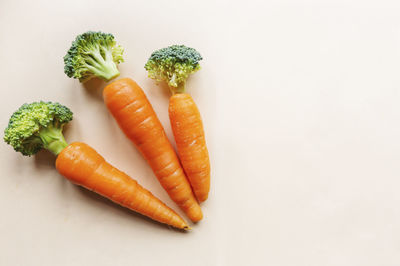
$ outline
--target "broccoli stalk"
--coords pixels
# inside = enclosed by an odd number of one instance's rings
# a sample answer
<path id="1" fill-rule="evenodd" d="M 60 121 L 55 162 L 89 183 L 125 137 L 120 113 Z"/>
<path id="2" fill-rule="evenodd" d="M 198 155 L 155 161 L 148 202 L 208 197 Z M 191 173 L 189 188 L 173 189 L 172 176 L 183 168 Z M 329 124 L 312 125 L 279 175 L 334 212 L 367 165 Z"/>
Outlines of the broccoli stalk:
<path id="1" fill-rule="evenodd" d="M 94 77 L 98 77 L 108 81 L 118 76 L 120 73 L 116 65 L 123 61 L 123 49 L 121 46 L 117 45 L 113 35 L 100 32 L 95 32 L 89 31 L 77 36 L 72 43 L 71 47 L 64 57 L 64 72 L 69 77 L 80 79 L 80 82 L 84 82 Z"/>
<path id="2" fill-rule="evenodd" d="M 46 102 L 41 101 L 22 105 L 11 117 L 8 125 L 4 132 L 5 133 L 4 138 L 5 142 L 11 145 L 17 152 L 21 152 L 23 155 L 30 156 L 35 154 L 43 148 L 48 150 L 57 155 L 68 145 L 62 133 L 64 125 L 72 120 L 73 114 L 68 108 L 58 103 Z"/>
<path id="3" fill-rule="evenodd" d="M 43 148 L 44 148 L 50 151 L 56 155 L 58 155 L 64 148 L 68 146 L 68 144 L 65 139 L 62 132 L 62 127 L 58 127 L 52 124 L 49 125 L 49 126 L 41 128 L 38 133 L 38 137 L 39 137 L 43 144 Z"/>
<path id="4" fill-rule="evenodd" d="M 195 49 L 187 47 L 183 45 L 173 45 L 153 52 L 145 65 L 145 68 L 148 72 L 148 76 L 158 82 L 165 81 L 168 85 L 172 94 L 185 92 L 185 85 L 189 75 L 199 70 L 200 66 L 199 61 L 203 59 L 200 54 Z"/>

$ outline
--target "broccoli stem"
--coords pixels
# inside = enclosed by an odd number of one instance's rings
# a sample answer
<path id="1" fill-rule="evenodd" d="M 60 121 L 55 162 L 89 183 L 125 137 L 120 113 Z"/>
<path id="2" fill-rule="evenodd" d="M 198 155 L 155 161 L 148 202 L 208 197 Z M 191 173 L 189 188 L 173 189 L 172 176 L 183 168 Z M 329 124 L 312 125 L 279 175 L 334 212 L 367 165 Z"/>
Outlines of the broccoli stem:
<path id="1" fill-rule="evenodd" d="M 105 59 L 101 56 L 100 52 L 93 52 L 91 53 L 92 57 L 89 56 L 86 60 L 87 64 L 87 68 L 91 71 L 97 76 L 107 81 L 108 81 L 118 76 L 119 76 L 120 73 L 114 61 L 113 62 L 112 52 L 108 50 L 104 49 L 103 50 L 105 54 Z"/>
<path id="2" fill-rule="evenodd" d="M 46 149 L 52 152 L 53 154 L 58 155 L 62 150 L 68 146 L 68 144 L 65 139 L 62 132 L 62 127 L 56 125 L 50 124 L 49 126 L 45 127 L 42 128 L 39 132 L 39 137 L 43 143 L 45 149 Z"/>
<path id="3" fill-rule="evenodd" d="M 168 84 L 170 91 L 172 94 L 173 95 L 179 93 L 185 93 L 186 91 L 186 87 L 185 89 L 186 82 L 182 82 L 178 83 L 175 82 L 176 76 L 175 72 L 169 81 Z M 177 86 L 174 86 L 175 85 Z"/>
<path id="4" fill-rule="evenodd" d="M 102 68 L 97 69 L 95 67 L 92 71 L 99 77 L 107 81 L 109 81 L 114 78 L 118 76 L 119 76 L 120 73 L 116 67 L 114 63 L 112 64 L 105 64 L 100 67 Z"/>
<path id="5" fill-rule="evenodd" d="M 172 94 L 172 95 L 181 93 L 185 93 L 186 91 L 185 83 L 179 83 L 177 87 L 171 86 L 169 86 L 170 90 Z"/>

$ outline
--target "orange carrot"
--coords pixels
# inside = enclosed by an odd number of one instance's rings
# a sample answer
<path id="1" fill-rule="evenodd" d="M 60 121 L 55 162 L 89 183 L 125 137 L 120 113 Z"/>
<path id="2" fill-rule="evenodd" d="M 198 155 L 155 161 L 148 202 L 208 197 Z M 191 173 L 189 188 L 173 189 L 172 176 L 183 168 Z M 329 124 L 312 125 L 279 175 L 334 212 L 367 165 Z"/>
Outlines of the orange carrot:
<path id="1" fill-rule="evenodd" d="M 56 163 L 56 167 L 61 174 L 74 183 L 93 191 L 123 206 L 147 216 L 157 221 L 182 229 L 188 229 L 188 226 L 182 218 L 153 195 L 124 173 L 118 170 L 105 161 L 95 150 L 86 144 L 77 142 L 69 145 L 66 141 L 63 134 L 63 126 L 73 119 L 73 113 L 69 108 L 58 103 L 41 101 L 22 105 L 19 109 L 12 114 L 7 127 L 4 131 L 4 141 L 12 146 L 16 152 L 20 152 L 27 157 L 35 154 L 44 148 L 57 156 Z"/>
<path id="2" fill-rule="evenodd" d="M 199 61 L 203 59 L 199 52 L 193 48 L 188 47 L 184 45 L 172 45 L 153 52 L 144 67 L 148 72 L 148 76 L 158 82 L 162 81 L 166 82 L 172 94 L 169 105 L 169 114 L 171 125 L 177 146 L 178 153 L 183 167 L 197 198 L 199 202 L 207 200 L 210 187 L 210 165 L 208 152 L 204 135 L 203 125 L 198 109 L 191 96 L 185 93 L 186 89 L 186 82 L 190 75 L 194 73 L 200 69 Z"/>
<path id="3" fill-rule="evenodd" d="M 210 168 L 209 157 L 205 139 L 202 121 L 197 107 L 191 96 L 186 93 L 177 93 L 170 97 L 169 108 L 169 116 L 179 155 L 182 165 L 192 186 L 197 199 L 201 202 L 207 200 L 210 187 Z"/>
<path id="4" fill-rule="evenodd" d="M 72 182 L 95 192 L 123 206 L 149 217 L 154 220 L 182 229 L 187 229 L 189 228 L 185 221 L 176 213 L 153 195 L 152 193 L 145 189 L 127 175 L 106 162 L 102 156 L 98 154 L 95 150 L 86 144 L 78 142 L 76 142 L 69 145 L 60 152 L 56 161 L 56 167 L 60 173 Z"/>
<path id="5" fill-rule="evenodd" d="M 125 134 L 136 146 L 148 162 L 159 181 L 174 202 L 176 202 L 193 222 L 201 220 L 203 216 L 201 209 L 193 193 L 189 183 L 181 166 L 179 160 L 168 139 L 163 128 L 152 107 L 142 89 L 132 80 L 128 78 L 124 78 L 113 82 L 106 87 L 103 92 L 104 100 L 109 110 Z"/>

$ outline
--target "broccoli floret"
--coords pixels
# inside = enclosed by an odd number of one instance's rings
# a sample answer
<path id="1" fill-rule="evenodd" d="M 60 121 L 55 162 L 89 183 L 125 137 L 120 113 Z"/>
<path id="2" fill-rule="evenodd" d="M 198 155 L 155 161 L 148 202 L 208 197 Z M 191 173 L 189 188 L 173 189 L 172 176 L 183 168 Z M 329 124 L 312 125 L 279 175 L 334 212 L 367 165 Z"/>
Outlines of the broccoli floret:
<path id="1" fill-rule="evenodd" d="M 84 82 L 94 77 L 98 77 L 108 81 L 118 76 L 120 73 L 117 68 L 117 64 L 123 61 L 123 49 L 121 46 L 117 45 L 113 35 L 108 33 L 88 31 L 88 32 L 78 35 L 72 43 L 72 46 L 64 57 L 64 71 L 67 76 L 78 79 L 82 82 Z"/>
<path id="2" fill-rule="evenodd" d="M 73 114 L 70 109 L 58 103 L 40 101 L 22 105 L 11 117 L 7 127 L 4 132 L 4 141 L 12 146 L 16 151 L 20 152 L 24 155 L 29 156 L 33 155 L 43 148 L 48 149 L 56 155 L 68 145 L 66 142 L 62 133 L 63 126 L 73 119 Z"/>
<path id="3" fill-rule="evenodd" d="M 203 59 L 201 56 L 195 49 L 187 47 L 183 45 L 174 45 L 161 49 L 154 52 L 152 54 L 145 65 L 145 68 L 148 72 L 149 77 L 157 81 L 166 81 L 173 93 L 181 92 L 185 92 L 185 84 L 189 75 L 200 69 L 199 61 Z"/>

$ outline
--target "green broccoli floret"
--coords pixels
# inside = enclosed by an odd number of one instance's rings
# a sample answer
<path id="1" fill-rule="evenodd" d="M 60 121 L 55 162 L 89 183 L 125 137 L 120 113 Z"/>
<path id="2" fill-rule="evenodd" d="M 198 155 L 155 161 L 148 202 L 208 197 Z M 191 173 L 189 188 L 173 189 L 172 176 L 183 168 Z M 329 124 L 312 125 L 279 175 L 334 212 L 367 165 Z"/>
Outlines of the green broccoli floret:
<path id="1" fill-rule="evenodd" d="M 148 72 L 149 77 L 157 81 L 165 81 L 169 86 L 172 93 L 179 93 L 185 91 L 185 84 L 189 75 L 200 69 L 199 61 L 203 59 L 201 56 L 195 49 L 187 47 L 183 45 L 173 45 L 166 48 L 161 49 L 154 52 L 152 54 L 145 65 L 145 68 Z"/>
<path id="2" fill-rule="evenodd" d="M 123 61 L 123 49 L 121 46 L 117 45 L 113 35 L 101 32 L 88 31 L 88 32 L 78 35 L 72 43 L 72 46 L 64 57 L 64 71 L 67 76 L 78 79 L 82 82 L 84 82 L 94 77 L 98 77 L 108 81 L 118 76 L 120 73 L 117 68 L 117 64 Z"/>
<path id="3" fill-rule="evenodd" d="M 68 145 L 65 140 L 62 131 L 65 124 L 72 120 L 73 114 L 70 109 L 58 103 L 40 101 L 22 105 L 11 117 L 7 127 L 4 132 L 4 141 L 12 146 L 16 151 L 20 152 L 24 155 L 29 156 L 33 155 L 43 148 L 47 149 L 57 155 L 59 153 Z"/>

